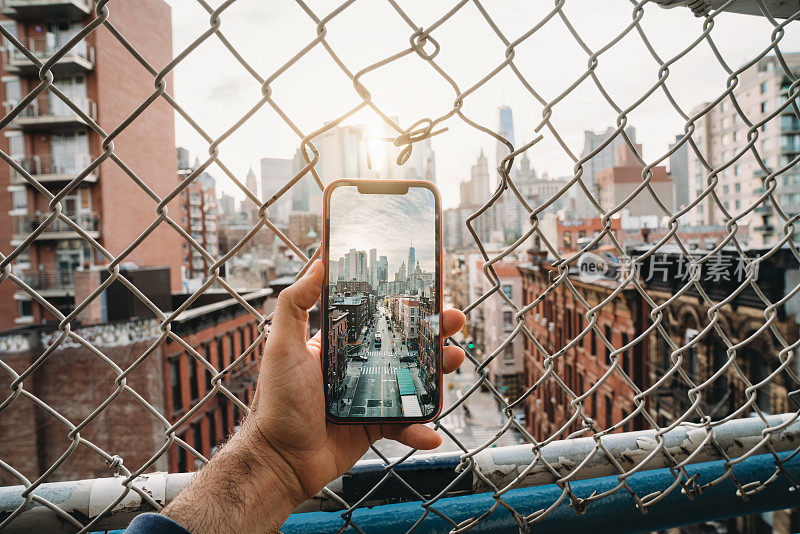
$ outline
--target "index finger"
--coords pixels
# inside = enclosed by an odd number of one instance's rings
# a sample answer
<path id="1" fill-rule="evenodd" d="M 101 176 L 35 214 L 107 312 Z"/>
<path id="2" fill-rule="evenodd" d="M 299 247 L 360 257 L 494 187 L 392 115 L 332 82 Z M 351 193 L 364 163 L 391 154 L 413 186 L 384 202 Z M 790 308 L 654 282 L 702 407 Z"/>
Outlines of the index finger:
<path id="1" fill-rule="evenodd" d="M 442 322 L 442 334 L 444 338 L 450 337 L 459 331 L 464 327 L 466 319 L 464 313 L 457 309 L 448 309 L 443 312 Z"/>

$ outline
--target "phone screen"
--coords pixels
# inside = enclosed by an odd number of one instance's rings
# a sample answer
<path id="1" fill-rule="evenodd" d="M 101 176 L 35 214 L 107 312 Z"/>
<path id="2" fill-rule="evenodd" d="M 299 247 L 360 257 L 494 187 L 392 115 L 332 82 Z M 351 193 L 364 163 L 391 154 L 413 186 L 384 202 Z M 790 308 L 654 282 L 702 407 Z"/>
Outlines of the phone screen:
<path id="1" fill-rule="evenodd" d="M 329 193 L 326 239 L 327 277 L 325 309 L 323 314 L 327 411 L 335 418 L 346 420 L 427 419 L 439 411 L 440 394 L 439 271 L 438 198 L 433 188 L 412 185 L 402 194 L 383 193 L 380 187 L 363 194 L 356 185 L 339 185 Z"/>

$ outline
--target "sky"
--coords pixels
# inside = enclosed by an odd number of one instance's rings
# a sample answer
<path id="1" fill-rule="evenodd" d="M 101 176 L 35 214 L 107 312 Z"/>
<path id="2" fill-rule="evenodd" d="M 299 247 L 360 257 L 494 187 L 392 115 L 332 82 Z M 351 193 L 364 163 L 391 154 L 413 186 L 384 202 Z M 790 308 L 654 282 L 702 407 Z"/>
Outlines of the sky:
<path id="1" fill-rule="evenodd" d="M 177 66 L 174 72 L 174 97 L 209 134 L 217 137 L 238 121 L 261 97 L 261 86 L 213 35 Z M 220 29 L 241 55 L 265 79 L 317 36 L 317 24 L 292 0 L 239 0 L 222 13 Z M 269 84 L 275 101 L 303 134 L 312 132 L 362 102 L 352 83 L 319 44 Z M 365 74 L 360 78 L 378 107 L 407 127 L 420 119 L 440 117 L 453 109 L 454 88 L 414 53 Z M 352 73 L 408 48 L 411 29 L 388 2 L 357 0 L 326 23 L 326 41 Z M 543 139 L 526 152 L 536 170 L 554 177 L 573 176 L 573 163 L 568 151 L 580 155 L 585 130 L 601 130 L 616 124 L 617 114 L 589 77 L 553 107 L 551 120 L 566 148 L 545 127 Z M 589 57 L 557 15 L 514 48 L 514 62 L 529 85 L 546 100 L 554 99 L 585 72 Z M 464 92 L 504 61 L 506 48 L 472 2 L 432 32 L 440 48 L 436 60 Z M 468 119 L 489 130 L 498 130 L 497 107 L 508 104 L 514 111 L 516 147 L 535 139 L 544 108 L 507 67 L 467 96 L 461 109 Z M 291 158 L 301 139 L 271 107 L 263 107 L 220 145 L 220 158 L 242 180 L 251 166 L 258 174 L 260 157 Z M 609 96 L 623 109 L 631 105 L 657 81 L 660 67 L 635 29 L 599 56 L 595 72 Z M 441 125 L 449 129 L 431 140 L 436 155 L 437 179 L 445 208 L 458 204 L 458 183 L 464 180 L 482 148 L 495 169 L 495 138 L 456 116 Z M 727 74 L 705 40 L 670 67 L 667 86 L 684 112 L 724 91 Z M 567 0 L 562 12 L 590 50 L 603 48 L 631 22 L 634 4 L 621 0 Z M 710 35 L 727 63 L 735 69 L 768 46 L 773 27 L 761 17 L 724 13 L 717 18 Z M 686 122 L 658 90 L 628 115 L 628 124 L 635 127 L 647 161 L 661 158 Z M 703 21 L 685 8 L 664 9 L 647 3 L 641 25 L 655 52 L 664 60 L 678 54 L 701 33 Z M 508 41 L 515 41 L 544 18 L 554 2 L 508 0 L 481 3 Z M 173 42 L 176 55 L 209 27 L 209 14 L 194 0 L 168 0 L 173 10 Z M 415 25 L 428 27 L 453 7 L 456 2 L 398 1 Z M 202 158 L 208 154 L 208 144 L 178 115 L 176 122 L 177 142 Z M 779 45 L 783 52 L 800 51 L 800 28 L 790 23 Z M 339 5 L 338 1 L 308 0 L 307 7 L 322 19 Z M 382 120 L 371 110 L 347 121 L 367 125 L 380 136 Z M 243 197 L 218 168 L 208 169 L 218 180 L 218 189 Z M 208 2 L 216 8 L 220 0 Z"/>
<path id="2" fill-rule="evenodd" d="M 366 251 L 369 261 L 369 249 L 377 248 L 377 257 L 387 256 L 390 281 L 403 263 L 408 261 L 409 247 L 413 241 L 416 259 L 423 271 L 434 273 L 435 269 L 435 206 L 433 194 L 428 188 L 412 187 L 406 195 L 359 194 L 355 186 L 343 186 L 334 190 L 331 200 L 330 256 L 335 262 L 352 248 Z"/>

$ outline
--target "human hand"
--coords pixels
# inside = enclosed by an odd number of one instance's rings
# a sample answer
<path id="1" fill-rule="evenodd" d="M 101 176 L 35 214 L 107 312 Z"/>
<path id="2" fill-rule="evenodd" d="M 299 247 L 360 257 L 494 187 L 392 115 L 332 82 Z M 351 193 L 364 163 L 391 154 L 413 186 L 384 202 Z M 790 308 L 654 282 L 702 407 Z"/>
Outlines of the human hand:
<path id="1" fill-rule="evenodd" d="M 340 425 L 326 421 L 320 335 L 306 341 L 308 311 L 320 296 L 324 270 L 321 261 L 316 260 L 300 280 L 281 292 L 266 343 L 254 399 L 241 428 L 201 471 L 193 482 L 163 513 L 195 533 L 230 531 L 277 530 L 296 506 L 317 493 L 329 482 L 345 473 L 381 436 L 395 440 L 417 449 L 433 449 L 441 445 L 441 438 L 433 429 L 421 424 L 386 424 Z M 449 337 L 461 329 L 466 319 L 459 310 L 445 310 L 441 323 L 443 336 Z M 443 373 L 453 372 L 463 361 L 465 353 L 458 347 L 444 347 L 442 358 Z M 210 512 L 198 515 L 197 506 L 202 506 Z M 210 508 L 220 508 L 212 515 Z"/>

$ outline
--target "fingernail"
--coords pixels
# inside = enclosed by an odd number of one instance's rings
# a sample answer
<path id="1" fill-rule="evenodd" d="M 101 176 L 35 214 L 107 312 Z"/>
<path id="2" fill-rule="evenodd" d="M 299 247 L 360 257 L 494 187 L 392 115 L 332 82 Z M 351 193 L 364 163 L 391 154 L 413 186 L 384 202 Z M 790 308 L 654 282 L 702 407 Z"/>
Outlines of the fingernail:
<path id="1" fill-rule="evenodd" d="M 319 268 L 322 262 L 318 259 L 316 259 L 312 264 L 308 270 L 306 272 L 305 276 L 310 276 L 316 272 Z"/>

